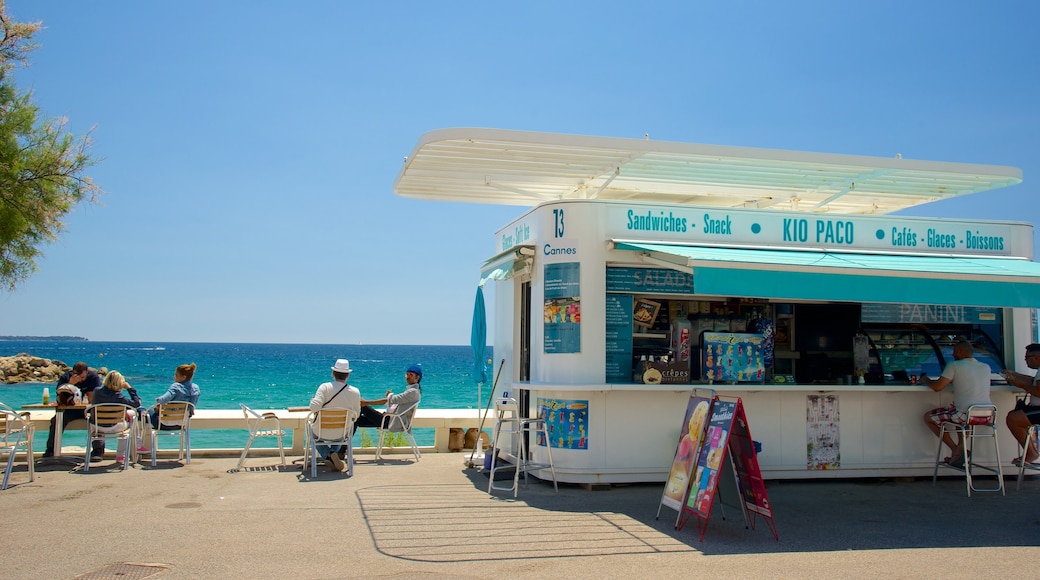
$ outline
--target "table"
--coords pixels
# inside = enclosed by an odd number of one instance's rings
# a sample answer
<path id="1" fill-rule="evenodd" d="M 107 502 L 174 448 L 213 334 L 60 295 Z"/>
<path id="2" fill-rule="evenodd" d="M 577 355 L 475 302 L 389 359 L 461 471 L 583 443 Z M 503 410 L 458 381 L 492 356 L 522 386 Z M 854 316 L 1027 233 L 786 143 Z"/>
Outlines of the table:
<path id="1" fill-rule="evenodd" d="M 85 410 L 89 405 L 85 403 L 76 405 L 59 405 L 53 403 L 51 404 L 31 404 L 23 405 L 20 409 L 33 410 L 40 410 L 53 409 L 55 412 L 54 457 L 48 459 L 72 464 L 76 464 L 84 460 L 83 458 L 71 456 L 62 455 L 63 417 L 65 410 Z"/>

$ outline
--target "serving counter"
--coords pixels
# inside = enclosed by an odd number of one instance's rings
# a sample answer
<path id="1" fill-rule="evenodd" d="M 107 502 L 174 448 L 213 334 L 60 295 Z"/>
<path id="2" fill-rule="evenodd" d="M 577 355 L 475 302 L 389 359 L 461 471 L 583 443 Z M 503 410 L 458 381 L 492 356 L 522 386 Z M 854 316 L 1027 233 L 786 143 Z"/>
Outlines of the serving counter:
<path id="1" fill-rule="evenodd" d="M 587 413 L 574 419 L 586 421 L 587 440 L 584 448 L 552 447 L 557 479 L 574 483 L 603 483 L 665 481 L 674 453 L 687 402 L 694 389 L 712 389 L 722 398 L 742 398 L 753 439 L 763 444 L 758 460 L 765 479 L 794 479 L 828 477 L 931 476 L 934 464 L 938 439 L 930 433 L 921 416 L 928 410 L 951 403 L 951 392 L 933 392 L 926 385 L 706 384 L 670 385 L 618 384 L 563 384 L 515 382 L 504 387 L 516 393 L 526 393 L 530 411 L 587 405 Z M 1018 453 L 1018 446 L 1001 420 L 1014 407 L 1016 388 L 994 384 L 991 395 L 1001 422 L 997 429 L 1002 462 L 1007 466 Z M 988 449 L 979 449 L 980 458 L 985 460 Z M 533 446 L 537 458 L 544 448 Z M 570 425 L 568 415 L 563 424 Z"/>

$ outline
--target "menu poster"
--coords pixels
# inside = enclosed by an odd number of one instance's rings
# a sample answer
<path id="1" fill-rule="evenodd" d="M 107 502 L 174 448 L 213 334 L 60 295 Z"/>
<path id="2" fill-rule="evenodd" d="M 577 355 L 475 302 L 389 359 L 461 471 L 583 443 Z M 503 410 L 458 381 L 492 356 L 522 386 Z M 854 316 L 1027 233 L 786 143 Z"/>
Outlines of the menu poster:
<path id="1" fill-rule="evenodd" d="M 611 383 L 631 383 L 633 379 L 632 341 L 633 325 L 632 317 L 633 309 L 633 296 L 622 294 L 607 294 L 605 311 L 606 339 L 605 347 L 606 353 L 606 382 Z"/>
<path id="2" fill-rule="evenodd" d="M 544 329 L 543 340 L 545 353 L 580 353 L 580 263 L 575 262 L 567 263 L 550 263 L 544 265 L 544 296 L 543 321 Z"/>
<path id="3" fill-rule="evenodd" d="M 707 390 L 695 390 L 690 396 L 681 426 L 676 450 L 660 504 L 680 512 L 690 490 L 690 476 L 701 446 L 705 429 L 714 397 L 714 392 Z"/>

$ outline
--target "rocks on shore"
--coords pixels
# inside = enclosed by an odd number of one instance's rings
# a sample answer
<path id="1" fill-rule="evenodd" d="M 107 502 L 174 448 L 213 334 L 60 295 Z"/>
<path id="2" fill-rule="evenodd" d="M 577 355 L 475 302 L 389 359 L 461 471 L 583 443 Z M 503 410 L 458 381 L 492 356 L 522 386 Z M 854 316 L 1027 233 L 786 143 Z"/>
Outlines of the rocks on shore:
<path id="1" fill-rule="evenodd" d="M 71 369 L 69 365 L 59 360 L 52 360 L 25 353 L 21 353 L 14 356 L 0 357 L 0 382 L 8 384 L 23 383 L 55 383 L 63 373 Z M 105 374 L 105 369 L 95 370 L 101 375 Z"/>

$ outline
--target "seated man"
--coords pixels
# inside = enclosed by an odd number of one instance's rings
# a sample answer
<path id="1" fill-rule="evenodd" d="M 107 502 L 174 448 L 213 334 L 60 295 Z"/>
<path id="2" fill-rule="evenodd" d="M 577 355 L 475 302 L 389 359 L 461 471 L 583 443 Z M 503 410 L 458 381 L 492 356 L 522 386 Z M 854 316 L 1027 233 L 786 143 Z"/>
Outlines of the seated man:
<path id="1" fill-rule="evenodd" d="M 348 359 L 338 359 L 331 368 L 333 381 L 324 383 L 320 385 L 310 403 L 310 410 L 315 412 L 325 408 L 348 409 L 356 413 L 360 411 L 361 402 L 359 390 L 347 383 L 351 370 Z M 329 469 L 335 471 L 342 471 L 345 465 L 339 453 L 342 446 L 333 447 L 322 445 L 318 445 L 317 452 L 321 455 Z M 331 436 L 333 435 L 319 432 L 319 436 Z"/>
<path id="2" fill-rule="evenodd" d="M 940 423 L 945 422 L 965 423 L 967 419 L 966 412 L 969 406 L 976 404 L 991 404 L 990 393 L 990 367 L 974 358 L 972 344 L 962 339 L 954 345 L 953 352 L 954 360 L 947 364 L 939 379 L 925 378 L 926 383 L 933 391 L 940 392 L 950 385 L 954 397 L 953 402 L 946 406 L 930 410 L 924 414 L 924 422 L 937 437 L 940 432 Z M 964 468 L 964 452 L 961 438 L 955 443 L 948 432 L 943 435 L 943 442 L 951 449 L 951 456 L 943 460 L 952 467 Z"/>
<path id="3" fill-rule="evenodd" d="M 399 394 L 393 394 L 392 391 L 387 391 L 385 398 L 374 400 L 363 400 L 360 415 L 354 427 L 360 427 L 381 428 L 384 414 L 371 406 L 386 404 L 389 412 L 394 412 L 394 409 L 405 408 L 421 400 L 421 383 L 423 371 L 421 365 L 412 365 L 407 368 L 405 373 L 406 385 L 405 391 Z M 407 417 L 402 417 L 406 423 L 410 423 L 411 417 L 414 412 L 414 408 Z"/>
<path id="4" fill-rule="evenodd" d="M 102 389 L 102 382 L 98 374 L 89 368 L 87 363 L 81 361 L 74 364 L 71 370 L 62 374 L 57 382 L 57 386 L 60 390 L 62 385 L 69 384 L 78 387 L 84 397 L 83 401 L 88 404 L 93 402 L 94 389 Z M 63 412 L 63 423 L 61 427 L 63 432 L 70 422 L 79 419 L 85 419 L 84 411 L 80 409 L 68 409 Z M 54 457 L 54 440 L 56 424 L 55 418 L 51 418 L 47 442 L 43 457 Z M 105 448 L 105 441 L 95 441 L 92 446 L 91 459 L 99 459 L 103 456 Z"/>
<path id="5" fill-rule="evenodd" d="M 1033 444 L 1027 444 L 1026 439 L 1029 428 L 1033 425 L 1040 424 L 1040 371 L 1034 377 L 1008 370 L 1003 373 L 1009 385 L 1020 388 L 1027 392 L 1029 396 L 1027 401 L 1020 401 L 1015 408 L 1006 415 L 1006 424 L 1015 438 L 1025 449 L 1023 457 L 1016 458 L 1013 462 L 1016 466 L 1020 466 L 1020 461 L 1026 461 L 1028 467 L 1040 469 L 1040 464 L 1035 464 L 1040 454 Z M 1040 369 L 1040 344 L 1035 343 L 1027 346 L 1025 350 L 1025 361 L 1030 369 Z"/>

